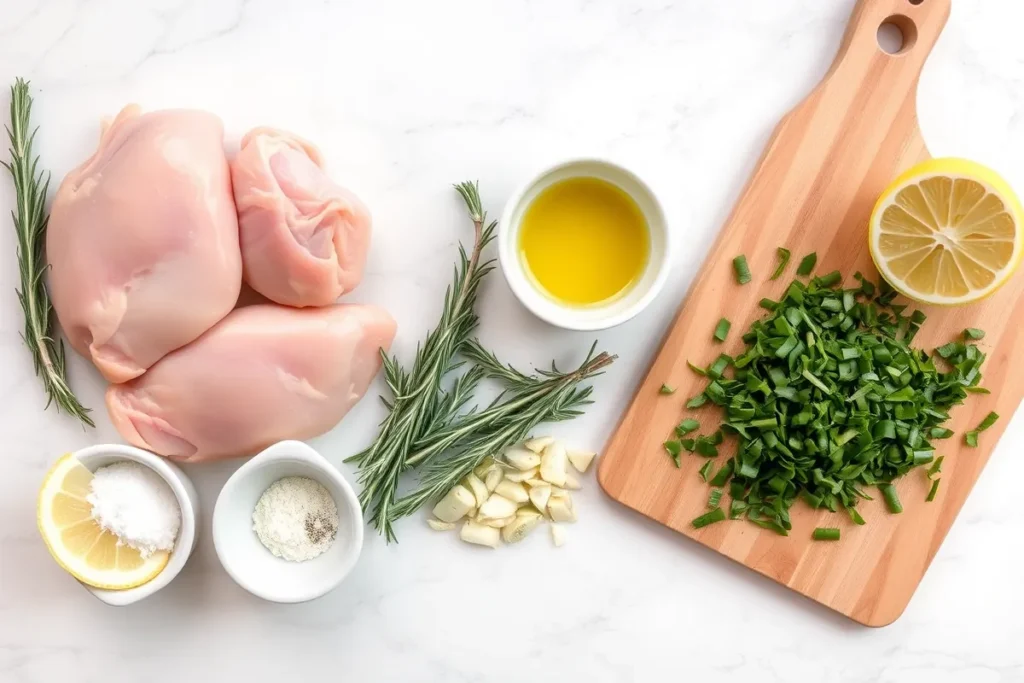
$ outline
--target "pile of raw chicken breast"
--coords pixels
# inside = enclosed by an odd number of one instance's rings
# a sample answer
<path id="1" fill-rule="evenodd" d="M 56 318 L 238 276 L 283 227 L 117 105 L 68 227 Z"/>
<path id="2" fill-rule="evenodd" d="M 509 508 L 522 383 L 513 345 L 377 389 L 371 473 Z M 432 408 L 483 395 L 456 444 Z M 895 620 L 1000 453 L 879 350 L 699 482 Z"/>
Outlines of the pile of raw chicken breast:
<path id="1" fill-rule="evenodd" d="M 53 202 L 47 243 L 54 310 L 73 349 L 91 360 L 110 383 L 105 402 L 114 425 L 129 443 L 175 459 L 196 461 L 253 454 L 281 438 L 309 438 L 331 429 L 363 394 L 380 367 L 380 349 L 389 349 L 397 327 L 388 312 L 374 306 L 334 303 L 361 280 L 370 240 L 371 216 L 359 199 L 327 178 L 319 152 L 302 138 L 261 127 L 246 134 L 233 161 L 225 155 L 222 122 L 214 115 L 201 111 L 169 110 L 144 113 L 130 105 L 104 128 L 97 151 L 64 179 Z M 266 302 L 238 306 L 243 281 Z"/>

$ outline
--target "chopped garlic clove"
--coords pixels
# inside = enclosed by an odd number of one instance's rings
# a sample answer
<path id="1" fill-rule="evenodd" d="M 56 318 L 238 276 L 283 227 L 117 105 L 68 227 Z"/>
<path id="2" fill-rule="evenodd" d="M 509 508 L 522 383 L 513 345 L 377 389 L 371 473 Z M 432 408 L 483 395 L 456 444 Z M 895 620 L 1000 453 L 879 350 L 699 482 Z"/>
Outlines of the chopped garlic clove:
<path id="1" fill-rule="evenodd" d="M 496 462 L 492 456 L 487 456 L 474 468 L 473 473 L 482 479 L 485 478 L 487 472 L 496 466 Z"/>
<path id="2" fill-rule="evenodd" d="M 514 482 L 505 479 L 499 483 L 494 492 L 499 495 L 512 501 L 518 504 L 523 504 L 529 502 L 529 495 L 526 488 L 522 483 Z"/>
<path id="3" fill-rule="evenodd" d="M 487 472 L 484 481 L 486 487 L 489 492 L 494 492 L 498 485 L 503 479 L 504 475 L 500 467 L 495 466 Z"/>
<path id="4" fill-rule="evenodd" d="M 578 490 L 582 488 L 581 484 L 575 475 L 571 471 L 566 471 L 565 476 L 564 488 L 571 490 Z"/>
<path id="5" fill-rule="evenodd" d="M 434 507 L 432 511 L 435 517 L 444 522 L 452 523 L 459 520 L 475 507 L 475 498 L 468 488 L 460 484 L 452 488 Z"/>
<path id="6" fill-rule="evenodd" d="M 516 516 L 519 517 L 534 517 L 541 518 L 542 514 L 533 506 L 528 504 L 518 509 Z"/>
<path id="7" fill-rule="evenodd" d="M 551 498 L 548 503 L 548 513 L 553 522 L 574 522 L 577 520 L 576 513 L 571 498 L 567 497 L 563 498 Z"/>
<path id="8" fill-rule="evenodd" d="M 543 486 L 534 486 L 529 489 L 529 498 L 532 503 L 537 509 L 542 511 L 546 509 L 552 491 L 551 486 L 545 483 Z"/>
<path id="9" fill-rule="evenodd" d="M 561 547 L 565 541 L 565 531 L 563 527 L 552 523 L 550 526 L 553 544 L 557 547 Z"/>
<path id="10" fill-rule="evenodd" d="M 488 498 L 490 493 L 482 480 L 472 473 L 465 477 L 461 483 L 469 489 L 473 495 L 475 500 L 475 506 L 480 507 Z"/>
<path id="11" fill-rule="evenodd" d="M 570 497 L 570 493 L 566 489 L 559 487 L 551 486 L 551 498 L 566 498 Z"/>
<path id="12" fill-rule="evenodd" d="M 567 458 L 565 449 L 560 443 L 554 442 L 546 447 L 543 451 L 540 468 L 540 475 L 542 479 L 557 486 L 564 485 L 566 477 L 566 466 Z"/>
<path id="13" fill-rule="evenodd" d="M 519 506 L 514 502 L 498 494 L 492 494 L 480 508 L 478 516 L 489 519 L 498 519 L 511 516 L 515 514 Z"/>
<path id="14" fill-rule="evenodd" d="M 500 529 L 512 523 L 516 519 L 516 515 L 511 515 L 504 518 L 494 519 L 479 517 L 475 522 L 481 525 Z"/>
<path id="15" fill-rule="evenodd" d="M 570 450 L 566 452 L 569 461 L 576 470 L 581 473 L 585 473 L 596 456 L 597 453 L 585 451 Z"/>
<path id="16" fill-rule="evenodd" d="M 434 518 L 428 518 L 427 523 L 430 528 L 436 531 L 447 531 L 455 528 L 455 523 L 449 522 L 444 522 Z"/>
<path id="17" fill-rule="evenodd" d="M 536 478 L 539 472 L 539 468 L 533 468 L 526 471 L 513 471 L 504 473 L 504 478 L 510 481 L 517 482 L 522 482 L 527 480 Z"/>
<path id="18" fill-rule="evenodd" d="M 525 448 L 535 453 L 540 454 L 551 444 L 555 441 L 554 437 L 548 436 L 543 437 L 538 437 L 528 440 L 523 444 Z"/>
<path id="19" fill-rule="evenodd" d="M 500 529 L 481 525 L 473 522 L 466 522 L 462 527 L 459 534 L 461 540 L 468 543 L 486 546 L 492 548 L 497 548 L 499 543 L 500 535 Z"/>
<path id="20" fill-rule="evenodd" d="M 542 486 L 551 486 L 548 482 L 538 478 L 529 479 L 522 483 L 529 487 Z"/>
<path id="21" fill-rule="evenodd" d="M 506 543 L 515 543 L 520 541 L 534 529 L 539 524 L 541 520 L 540 516 L 528 515 L 517 515 L 512 523 L 506 526 L 502 529 L 501 536 Z"/>
<path id="22" fill-rule="evenodd" d="M 541 461 L 541 456 L 529 450 L 521 448 L 511 448 L 505 451 L 504 456 L 505 461 L 513 467 L 521 471 L 525 471 L 539 466 Z"/>

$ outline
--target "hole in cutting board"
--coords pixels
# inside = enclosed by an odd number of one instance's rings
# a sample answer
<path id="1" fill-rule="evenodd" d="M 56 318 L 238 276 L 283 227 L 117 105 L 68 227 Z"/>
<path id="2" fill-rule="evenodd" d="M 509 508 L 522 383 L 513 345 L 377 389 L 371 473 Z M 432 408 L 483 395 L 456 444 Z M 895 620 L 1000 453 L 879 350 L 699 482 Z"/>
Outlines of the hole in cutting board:
<path id="1" fill-rule="evenodd" d="M 892 55 L 901 54 L 910 50 L 916 42 L 917 33 L 915 24 L 907 17 L 902 15 L 894 15 L 887 18 L 879 27 L 876 34 L 878 45 L 883 52 Z"/>
<path id="2" fill-rule="evenodd" d="M 924 0 L 909 0 L 910 4 L 914 5 L 918 5 L 922 4 Z"/>

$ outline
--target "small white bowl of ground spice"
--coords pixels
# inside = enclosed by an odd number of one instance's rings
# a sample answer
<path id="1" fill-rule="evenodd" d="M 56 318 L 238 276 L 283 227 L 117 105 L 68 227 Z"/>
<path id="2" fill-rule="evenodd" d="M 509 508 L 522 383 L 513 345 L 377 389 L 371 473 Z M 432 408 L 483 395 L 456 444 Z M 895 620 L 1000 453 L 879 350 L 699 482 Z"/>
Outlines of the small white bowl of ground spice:
<path id="1" fill-rule="evenodd" d="M 227 481 L 218 496 L 213 517 L 213 539 L 218 558 L 234 581 L 253 594 L 270 601 L 285 603 L 304 602 L 321 596 L 336 587 L 357 562 L 363 540 L 363 518 L 356 494 L 337 469 L 312 448 L 298 441 L 283 441 L 263 451 L 241 466 Z"/>

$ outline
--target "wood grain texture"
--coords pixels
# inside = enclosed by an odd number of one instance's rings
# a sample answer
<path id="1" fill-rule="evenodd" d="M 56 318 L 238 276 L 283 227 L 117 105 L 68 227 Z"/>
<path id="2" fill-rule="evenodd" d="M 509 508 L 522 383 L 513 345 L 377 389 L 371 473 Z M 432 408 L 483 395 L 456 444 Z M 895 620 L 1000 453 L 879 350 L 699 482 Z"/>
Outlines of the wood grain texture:
<path id="1" fill-rule="evenodd" d="M 940 491 L 934 503 L 925 503 L 928 484 L 922 471 L 914 471 L 897 483 L 905 513 L 889 515 L 879 497 L 858 506 L 868 525 L 855 527 L 845 515 L 812 510 L 800 501 L 793 509 L 793 533 L 785 538 L 744 521 L 724 522 L 695 531 L 690 521 L 704 511 L 709 487 L 696 476 L 704 458 L 684 456 L 682 469 L 675 469 L 661 445 L 686 412 L 700 419 L 705 433 L 722 420 L 714 406 L 687 412 L 682 403 L 703 390 L 704 381 L 687 368 L 686 359 L 707 366 L 721 351 L 735 355 L 743 348 L 740 337 L 753 319 L 763 314 L 757 303 L 763 297 L 780 298 L 804 253 L 818 252 L 818 273 L 839 269 L 850 283 L 856 270 L 878 277 L 867 250 L 867 226 L 872 207 L 885 186 L 901 171 L 928 156 L 917 122 L 915 99 L 920 71 L 949 14 L 950 0 L 862 0 L 856 5 L 837 57 L 820 85 L 779 123 L 757 167 L 692 286 L 645 379 L 606 448 L 599 470 L 599 481 L 609 496 L 750 568 L 865 625 L 880 626 L 893 622 L 903 611 L 1021 399 L 1024 388 L 1024 363 L 1010 361 L 1022 349 L 1021 324 L 1024 320 L 1024 278 L 1019 274 L 990 298 L 978 304 L 954 309 L 923 307 L 929 318 L 914 344 L 931 349 L 971 326 L 984 328 L 988 334 L 981 345 L 990 355 L 982 371 L 991 395 L 972 396 L 954 412 L 949 427 L 958 431 L 954 438 L 935 442 L 945 459 Z M 902 52 L 889 56 L 878 47 L 876 29 L 887 20 L 900 24 L 906 38 Z M 1002 416 L 994 428 L 982 434 L 979 448 L 965 448 L 961 435 L 992 409 Z M 736 285 L 731 269 L 732 257 L 745 253 L 755 280 L 747 286 Z M 792 249 L 793 259 L 784 278 L 769 283 L 778 245 Z M 815 526 L 840 526 L 843 536 L 840 543 L 813 543 L 810 535 Z M 715 344 L 711 336 L 721 315 L 735 325 L 727 344 Z M 735 453 L 735 441 L 728 439 L 715 468 Z M 658 395 L 662 382 L 678 388 L 673 396 Z"/>

